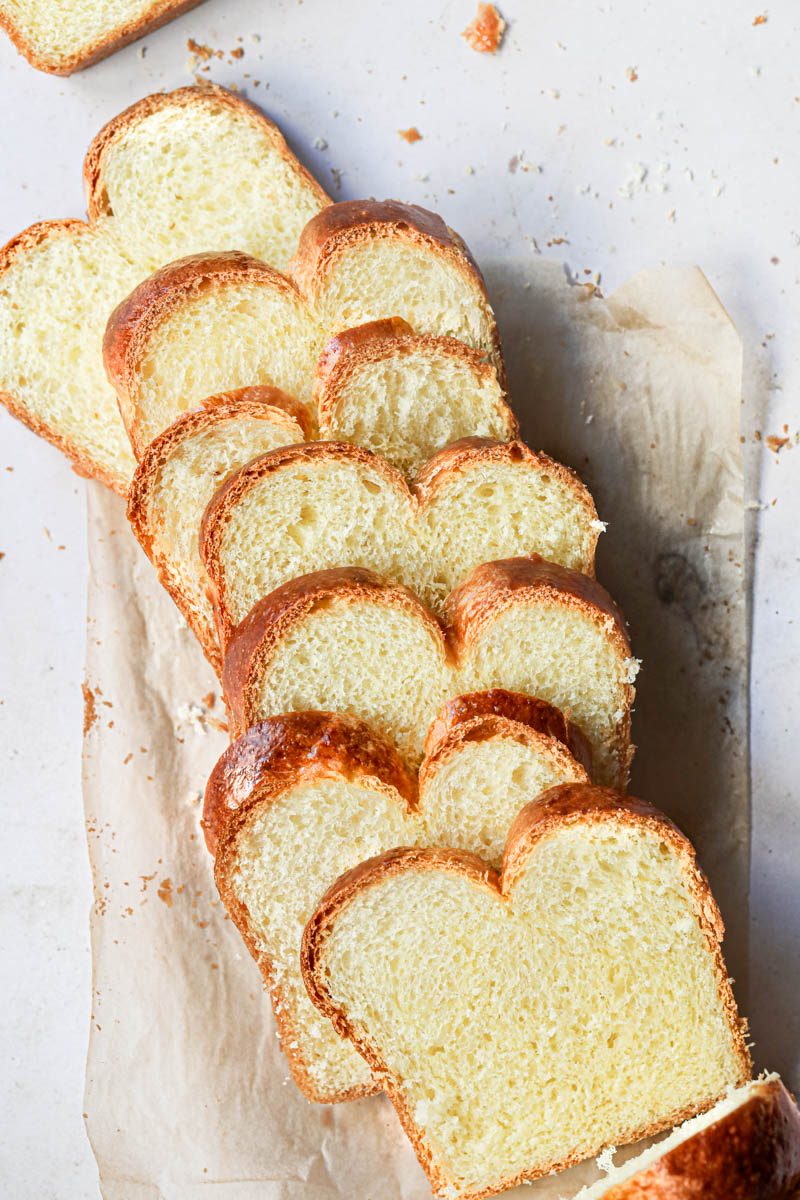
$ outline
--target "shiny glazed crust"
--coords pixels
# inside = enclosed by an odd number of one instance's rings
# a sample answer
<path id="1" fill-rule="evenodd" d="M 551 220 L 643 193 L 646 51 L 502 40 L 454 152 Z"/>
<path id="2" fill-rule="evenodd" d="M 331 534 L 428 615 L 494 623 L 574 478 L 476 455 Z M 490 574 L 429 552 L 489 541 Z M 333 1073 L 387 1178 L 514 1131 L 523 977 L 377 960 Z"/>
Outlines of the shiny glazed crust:
<path id="1" fill-rule="evenodd" d="M 241 283 L 258 284 L 275 288 L 294 299 L 299 306 L 304 303 L 292 281 L 265 263 L 241 252 L 232 251 L 223 253 L 204 253 L 188 256 L 159 269 L 143 282 L 112 312 L 107 324 L 103 342 L 103 356 L 107 377 L 117 393 L 120 411 L 137 459 L 143 455 L 148 443 L 141 436 L 136 400 L 140 364 L 149 347 L 149 340 L 164 320 L 195 294 L 219 284 Z"/>
<path id="2" fill-rule="evenodd" d="M 552 831 L 567 824 L 606 822 L 653 828 L 672 845 L 680 858 L 701 926 L 714 961 L 720 999 L 726 1014 L 741 1070 L 740 1083 L 748 1080 L 752 1066 L 744 1040 L 745 1024 L 738 1015 L 720 949 L 723 925 L 706 879 L 698 867 L 692 845 L 662 813 L 645 803 L 590 784 L 569 784 L 552 788 L 523 809 L 508 835 L 502 873 L 499 877 L 473 854 L 435 849 L 398 849 L 373 858 L 340 877 L 319 904 L 304 933 L 301 955 L 303 975 L 311 1000 L 332 1022 L 340 1034 L 349 1038 L 373 1070 L 376 1080 L 389 1096 L 435 1193 L 454 1195 L 453 1183 L 435 1161 L 422 1129 L 415 1123 L 397 1081 L 390 1073 L 378 1050 L 351 1026 L 346 1012 L 335 1005 L 326 986 L 324 964 L 326 936 L 338 914 L 359 892 L 394 875 L 423 870 L 444 871 L 464 877 L 505 904 L 512 900 L 515 881 L 524 873 L 538 843 Z M 480 1191 L 469 1191 L 470 1200 L 480 1200 L 523 1182 L 565 1168 L 604 1149 L 600 1145 L 588 1155 L 573 1155 L 535 1170 L 499 1179 Z M 695 1114 L 693 1109 L 669 1114 L 664 1120 L 625 1132 L 626 1143 L 655 1134 Z M 719 1097 L 711 1096 L 705 1107 L 710 1107 Z"/>
<path id="3" fill-rule="evenodd" d="M 439 215 L 416 205 L 404 204 L 397 201 L 356 200 L 332 204 L 309 221 L 301 233 L 297 252 L 286 269 L 297 281 L 302 291 L 313 301 L 322 279 L 340 253 L 351 246 L 379 237 L 396 238 L 428 249 L 444 257 L 477 288 L 488 308 L 488 295 L 483 277 L 472 255 L 459 235 L 448 227 Z M 502 388 L 507 391 L 507 381 L 499 332 L 493 321 L 491 356 Z"/>
<path id="4" fill-rule="evenodd" d="M 345 461 L 378 473 L 414 508 L 419 509 L 431 502 L 437 491 L 447 487 L 458 474 L 478 462 L 504 462 L 527 465 L 531 470 L 544 470 L 560 479 L 584 505 L 587 521 L 596 521 L 596 511 L 591 496 L 574 472 L 544 455 L 533 452 L 521 442 L 501 443 L 481 438 L 464 438 L 437 452 L 425 465 L 410 486 L 403 474 L 382 457 L 365 448 L 342 442 L 320 442 L 304 446 L 292 446 L 269 452 L 255 459 L 230 477 L 218 490 L 206 509 L 200 537 L 201 554 L 210 579 L 210 593 L 214 605 L 220 641 L 224 651 L 235 629 L 225 595 L 225 580 L 221 560 L 221 550 L 228 520 L 241 499 L 267 475 L 298 463 L 320 460 Z M 594 533 L 585 569 L 593 572 L 595 548 L 600 527 Z M 600 594 L 612 603 L 605 592 L 597 586 Z M 569 576 L 577 573 L 563 567 Z"/>
<path id="5" fill-rule="evenodd" d="M 39 52 L 34 44 L 13 21 L 10 16 L 0 6 L 0 28 L 4 29 L 20 53 L 38 70 L 61 76 L 66 76 L 91 66 L 136 40 L 153 32 L 165 24 L 197 6 L 203 0 L 152 0 L 149 15 L 143 15 L 136 20 L 123 22 L 77 52 L 68 55 L 49 57 Z"/>
<path id="6" fill-rule="evenodd" d="M 724 1186 L 724 1200 L 794 1200 L 800 1193 L 800 1114 L 792 1098 L 779 1079 L 760 1081 L 752 1085 L 750 1096 L 733 1111 L 681 1143 L 629 1179 L 603 1193 L 603 1200 L 721 1200 Z"/>
<path id="7" fill-rule="evenodd" d="M 209 638 L 207 628 L 171 567 L 169 556 L 158 552 L 157 531 L 150 525 L 148 512 L 151 493 L 158 485 L 162 471 L 172 455 L 183 443 L 203 431 L 230 420 L 239 419 L 260 419 L 285 429 L 287 442 L 294 442 L 312 436 L 315 420 L 305 404 L 277 388 L 266 385 L 239 389 L 209 397 L 197 408 L 182 415 L 146 447 L 134 474 L 129 491 L 127 513 L 134 534 L 156 570 L 159 580 L 172 597 L 198 639 L 205 655 L 219 677 L 222 672 L 222 657 L 216 637 Z"/>

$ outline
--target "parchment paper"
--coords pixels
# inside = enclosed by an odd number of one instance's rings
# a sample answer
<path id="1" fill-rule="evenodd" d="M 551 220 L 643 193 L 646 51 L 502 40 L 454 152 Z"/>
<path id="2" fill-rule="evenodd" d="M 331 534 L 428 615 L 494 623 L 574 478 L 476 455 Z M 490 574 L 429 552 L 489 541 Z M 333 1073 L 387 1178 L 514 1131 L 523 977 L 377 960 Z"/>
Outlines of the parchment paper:
<path id="1" fill-rule="evenodd" d="M 219 904 L 199 828 L 199 799 L 209 768 L 226 743 L 213 721 L 222 711 L 213 675 L 127 529 L 121 501 L 90 484 L 90 559 L 84 795 L 96 897 L 92 918 L 94 1001 L 86 1087 L 87 1122 L 106 1200 L 423 1200 L 429 1189 L 385 1097 L 325 1108 L 307 1103 L 290 1081 L 257 970 Z M 568 283 L 561 265 L 544 260 L 504 261 L 488 272 L 505 341 L 514 401 L 527 441 L 576 466 L 590 487 L 609 530 L 602 538 L 597 574 L 628 612 L 635 653 L 644 660 L 633 726 L 638 752 L 631 789 L 666 810 L 694 838 L 728 926 L 726 954 L 742 1006 L 747 922 L 748 793 L 742 479 L 739 450 L 741 351 L 736 331 L 699 269 L 643 271 L 605 301 Z M 568 1196 L 595 1171 L 589 1165 L 518 1191 L 523 1196 Z"/>

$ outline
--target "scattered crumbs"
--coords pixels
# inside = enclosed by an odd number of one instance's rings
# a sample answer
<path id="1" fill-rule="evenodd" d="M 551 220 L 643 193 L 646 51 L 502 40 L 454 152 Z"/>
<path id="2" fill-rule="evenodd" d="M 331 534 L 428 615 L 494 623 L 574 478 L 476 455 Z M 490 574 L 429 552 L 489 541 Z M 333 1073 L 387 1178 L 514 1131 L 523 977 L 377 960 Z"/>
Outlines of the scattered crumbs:
<path id="1" fill-rule="evenodd" d="M 193 791 L 187 797 L 187 804 L 191 807 L 195 807 L 199 805 L 204 797 L 201 791 Z"/>
<path id="2" fill-rule="evenodd" d="M 696 518 L 690 517 L 688 518 L 687 519 L 687 524 L 691 526 L 695 526 L 697 523 Z"/>
<path id="3" fill-rule="evenodd" d="M 464 173 L 467 175 L 474 175 L 475 173 L 474 168 L 469 165 L 465 167 Z"/>
<path id="4" fill-rule="evenodd" d="M 342 181 L 342 170 L 335 168 L 330 168 L 333 179 L 334 186 L 337 191 L 341 191 Z"/>
<path id="5" fill-rule="evenodd" d="M 237 59 L 241 59 L 244 54 L 244 49 L 242 46 L 238 46 L 230 51 L 230 57 Z"/>
<path id="6" fill-rule="evenodd" d="M 694 174 L 690 167 L 685 167 L 683 173 L 685 177 L 689 182 L 693 182 L 694 178 Z"/>
<path id="7" fill-rule="evenodd" d="M 560 99 L 560 90 L 551 88 L 548 91 L 548 95 L 553 99 Z"/>
<path id="8" fill-rule="evenodd" d="M 127 765 L 131 760 L 133 758 L 133 754 L 132 752 L 128 753 L 128 754 L 123 761 L 123 765 Z"/>
<path id="9" fill-rule="evenodd" d="M 617 138 L 609 138 L 604 140 L 604 145 L 608 147 L 615 147 L 617 143 Z"/>
<path id="10" fill-rule="evenodd" d="M 47 527 L 43 527 L 44 532 L 48 540 L 48 541 L 52 542 L 52 536 L 48 528 Z"/>
<path id="11" fill-rule="evenodd" d="M 0 552 L 0 560 L 2 560 L 5 556 L 5 552 Z"/>
<path id="12" fill-rule="evenodd" d="M 753 27 L 765 24 L 768 18 L 766 13 L 761 13 L 754 18 L 752 23 Z"/>
<path id="13" fill-rule="evenodd" d="M 674 208 L 668 212 L 667 216 L 667 220 L 673 223 L 675 223 L 677 219 L 676 213 L 676 209 Z"/>
<path id="14" fill-rule="evenodd" d="M 626 79 L 630 82 L 636 82 L 638 79 L 638 68 L 634 66 L 630 66 L 625 69 L 625 73 Z"/>
<path id="15" fill-rule="evenodd" d="M 213 708 L 215 703 L 216 697 L 214 692 L 210 691 L 207 695 L 203 697 L 201 703 L 207 708 Z"/>
<path id="16" fill-rule="evenodd" d="M 618 190 L 620 195 L 631 198 L 642 189 L 648 174 L 648 167 L 639 161 L 629 165 L 629 173 L 625 181 Z"/>
<path id="17" fill-rule="evenodd" d="M 790 444 L 790 440 L 789 436 L 785 436 L 781 437 L 777 435 L 769 435 L 766 439 L 766 444 L 770 450 L 777 454 L 785 447 Z"/>
<path id="18" fill-rule="evenodd" d="M 750 74 L 757 77 L 761 75 L 761 70 L 760 66 L 749 66 L 749 72 Z"/>
<path id="19" fill-rule="evenodd" d="M 411 144 L 422 140 L 422 136 L 417 128 L 415 126 L 404 130 L 396 130 L 400 137 L 408 143 Z"/>
<path id="20" fill-rule="evenodd" d="M 565 235 L 561 235 L 551 239 L 546 242 L 547 247 L 551 247 L 556 245 L 569 244 L 568 239 Z"/>
<path id="21" fill-rule="evenodd" d="M 186 44 L 187 48 L 190 52 L 200 62 L 204 62 L 208 60 L 213 56 L 214 52 L 211 47 L 197 42 L 194 38 L 189 38 Z M 221 52 L 217 52 L 217 56 L 221 58 Z"/>
<path id="22" fill-rule="evenodd" d="M 313 144 L 315 149 L 319 151 L 323 151 L 327 150 L 328 144 L 325 138 L 321 137 L 316 137 Z"/>
<path id="23" fill-rule="evenodd" d="M 172 908 L 173 898 L 173 887 L 171 879 L 167 876 L 160 884 L 157 890 L 157 895 L 168 907 Z"/>
<path id="24" fill-rule="evenodd" d="M 147 45 L 140 45 L 137 50 L 137 54 L 140 59 L 144 59 L 146 57 L 147 49 Z"/>
<path id="25" fill-rule="evenodd" d="M 774 265 L 778 265 L 780 261 L 779 257 L 775 256 L 770 257 L 770 262 Z"/>
<path id="26" fill-rule="evenodd" d="M 254 44 L 260 43 L 261 39 L 260 35 L 256 33 L 251 33 L 249 36 L 249 40 Z"/>
<path id="27" fill-rule="evenodd" d="M 85 679 L 81 686 L 84 704 L 83 735 L 85 737 L 95 723 L 98 717 L 96 701 L 95 695 Z"/>
<path id="28" fill-rule="evenodd" d="M 488 53 L 495 54 L 500 47 L 506 30 L 507 24 L 493 4 L 487 3 L 478 3 L 476 16 L 462 34 L 471 48 L 480 53 Z"/>

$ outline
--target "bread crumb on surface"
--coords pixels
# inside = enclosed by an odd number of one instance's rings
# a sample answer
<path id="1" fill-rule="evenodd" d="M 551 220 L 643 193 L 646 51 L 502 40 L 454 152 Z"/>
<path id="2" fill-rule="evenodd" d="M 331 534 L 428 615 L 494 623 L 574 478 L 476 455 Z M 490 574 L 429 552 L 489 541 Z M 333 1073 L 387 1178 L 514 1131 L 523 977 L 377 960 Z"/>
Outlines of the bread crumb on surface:
<path id="1" fill-rule="evenodd" d="M 211 58 L 214 53 L 211 47 L 197 42 L 192 38 L 187 38 L 187 49 L 201 61 L 206 61 Z"/>
<path id="2" fill-rule="evenodd" d="M 495 54 L 501 45 L 507 24 L 493 4 L 479 2 L 476 16 L 467 28 L 463 31 L 462 35 L 471 47 L 478 52 Z"/>
<path id="3" fill-rule="evenodd" d="M 766 444 L 770 450 L 777 454 L 785 447 L 791 444 L 789 436 L 768 435 L 766 439 Z"/>
<path id="4" fill-rule="evenodd" d="M 752 22 L 753 26 L 758 26 L 766 23 L 768 18 L 766 12 L 758 15 L 754 18 Z"/>
<path id="5" fill-rule="evenodd" d="M 422 139 L 422 136 L 416 126 L 403 130 L 399 130 L 397 131 L 400 137 L 404 139 L 407 143 L 412 144 Z"/>
<path id="6" fill-rule="evenodd" d="M 633 66 L 626 67 L 625 73 L 626 77 L 629 82 L 636 82 L 638 79 L 638 71 L 637 67 Z"/>

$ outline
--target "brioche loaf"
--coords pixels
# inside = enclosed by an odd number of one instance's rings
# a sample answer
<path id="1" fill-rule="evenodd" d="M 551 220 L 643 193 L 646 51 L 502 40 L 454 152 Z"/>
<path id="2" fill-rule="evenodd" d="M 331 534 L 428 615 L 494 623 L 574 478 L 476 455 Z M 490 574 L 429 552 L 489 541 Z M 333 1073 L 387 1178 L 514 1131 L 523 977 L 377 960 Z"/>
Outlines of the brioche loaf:
<path id="1" fill-rule="evenodd" d="M 201 0 L 84 0 L 73 0 L 67 5 L 48 0 L 0 0 L 0 28 L 4 29 L 18 49 L 35 68 L 52 74 L 64 76 L 88 67 L 196 6 Z"/>
<path id="2" fill-rule="evenodd" d="M 308 218 L 328 202 L 324 192 L 290 153 L 279 130 L 252 106 L 218 87 L 206 86 L 149 96 L 110 122 L 93 141 L 84 164 L 89 223 L 55 220 L 30 227 L 0 251 L 0 399 L 12 413 L 64 451 L 81 473 L 93 476 L 125 495 L 135 464 L 114 393 L 103 372 L 102 343 L 107 317 L 139 281 L 163 264 L 184 255 L 232 245 L 282 268 Z"/>
<path id="3" fill-rule="evenodd" d="M 315 570 L 343 565 L 367 567 L 410 587 L 435 610 L 472 567 L 494 558 L 533 552 L 591 574 L 600 525 L 590 494 L 571 471 L 518 442 L 503 444 L 468 437 L 439 452 L 427 463 L 412 486 L 382 458 L 344 442 L 282 448 L 251 461 L 222 485 L 205 512 L 200 550 L 210 579 L 222 645 L 226 646 L 233 629 L 262 597 L 284 582 Z"/>
<path id="4" fill-rule="evenodd" d="M 418 335 L 399 317 L 369 323 L 336 335 L 326 344 L 317 367 L 315 389 L 321 437 L 360 444 L 382 455 L 407 475 L 413 475 L 435 452 L 468 435 L 508 441 L 518 437 L 518 425 L 505 399 L 494 368 L 483 353 L 451 337 Z"/>
<path id="5" fill-rule="evenodd" d="M 370 200 L 337 203 L 328 207 L 326 218 L 312 217 L 302 231 L 297 252 L 287 267 L 331 334 L 391 315 L 401 316 L 416 333 L 450 336 L 485 353 L 494 366 L 502 388 L 506 386 L 500 339 L 481 273 L 461 238 L 436 214 L 415 205 Z"/>
<path id="6" fill-rule="evenodd" d="M 800 1112 L 777 1075 L 772 1074 L 732 1090 L 724 1099 L 701 1116 L 689 1119 L 658 1144 L 610 1171 L 605 1179 L 580 1191 L 575 1200 L 678 1200 L 795 1200 L 800 1190 Z"/>
<path id="7" fill-rule="evenodd" d="M 500 877 L 467 851 L 406 848 L 384 853 L 347 873 L 333 885 L 304 930 L 302 973 L 312 1001 L 360 1051 L 393 1103 L 438 1196 L 484 1198 L 527 1178 L 537 1178 L 600 1151 L 657 1132 L 712 1105 L 727 1089 L 749 1079 L 750 1063 L 721 951 L 722 921 L 689 842 L 667 818 L 648 805 L 591 785 L 571 784 L 551 789 L 524 809 L 509 833 Z"/>
<path id="8" fill-rule="evenodd" d="M 296 1081 L 309 1098 L 323 1102 L 343 1100 L 374 1090 L 369 1070 L 354 1050 L 310 1004 L 301 978 L 299 952 L 303 928 L 329 885 L 364 857 L 400 845 L 424 843 L 471 845 L 495 855 L 521 805 L 545 785 L 587 778 L 584 770 L 550 729 L 564 720 L 553 710 L 507 693 L 494 697 L 488 717 L 453 721 L 420 776 L 419 790 L 390 745 L 354 717 L 314 712 L 295 713 L 267 719 L 234 743 L 217 763 L 206 790 L 204 825 L 209 848 L 216 851 L 216 876 L 221 895 L 270 987 L 282 1039 Z"/>
<path id="9" fill-rule="evenodd" d="M 314 431 L 313 415 L 302 403 L 273 387 L 259 386 L 209 397 L 201 406 L 181 416 L 146 448 L 134 474 L 128 497 L 128 515 L 133 532 L 157 570 L 158 576 L 185 616 L 215 671 L 221 675 L 222 663 L 210 601 L 206 595 L 205 574 L 199 554 L 198 536 L 203 512 L 218 485 L 253 456 L 288 443 L 305 441 Z"/>
<path id="10" fill-rule="evenodd" d="M 238 734 L 269 715 L 307 709 L 324 709 L 352 713 L 386 736 L 410 767 L 417 768 L 423 756 L 425 733 L 446 699 L 467 692 L 503 687 L 542 699 L 562 710 L 579 726 L 591 745 L 594 779 L 624 788 L 630 761 L 630 714 L 636 668 L 622 615 L 602 587 L 586 577 L 533 556 L 496 562 L 476 568 L 444 607 L 449 619 L 445 630 L 412 592 L 362 569 L 344 568 L 311 573 L 282 586 L 260 601 L 233 634 L 224 662 L 223 684 L 233 731 Z"/>
<path id="11" fill-rule="evenodd" d="M 111 313 L 104 336 L 103 355 L 108 378 L 116 390 L 122 418 L 137 456 L 184 411 L 192 409 L 213 391 L 268 384 L 305 403 L 311 403 L 313 369 L 319 354 L 320 335 L 314 314 L 290 279 L 268 265 L 237 251 L 188 256 L 159 270 L 141 284 Z"/>

